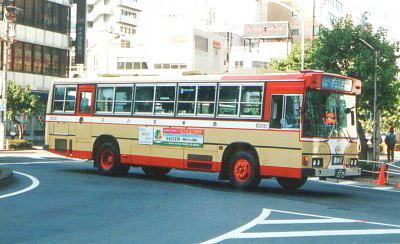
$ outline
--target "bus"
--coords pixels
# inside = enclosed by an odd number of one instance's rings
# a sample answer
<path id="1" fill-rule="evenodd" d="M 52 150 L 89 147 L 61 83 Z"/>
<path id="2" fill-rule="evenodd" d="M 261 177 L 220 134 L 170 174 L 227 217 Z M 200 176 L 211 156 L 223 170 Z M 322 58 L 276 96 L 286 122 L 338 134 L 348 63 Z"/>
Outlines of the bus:
<path id="1" fill-rule="evenodd" d="M 358 141 L 356 125 L 356 96 L 361 93 L 361 80 L 313 70 L 290 73 L 242 75 L 213 75 L 185 76 L 172 78 L 159 76 L 55 79 L 52 84 L 47 105 L 45 147 L 51 152 L 69 157 L 93 160 L 94 166 L 105 176 L 125 175 L 131 167 L 140 167 L 144 173 L 153 176 L 164 176 L 174 169 L 219 173 L 219 180 L 229 180 L 235 188 L 245 189 L 257 186 L 262 179 L 274 177 L 283 188 L 293 190 L 303 186 L 309 177 L 332 178 L 350 178 L 360 176 L 361 170 L 357 167 L 358 157 Z"/>

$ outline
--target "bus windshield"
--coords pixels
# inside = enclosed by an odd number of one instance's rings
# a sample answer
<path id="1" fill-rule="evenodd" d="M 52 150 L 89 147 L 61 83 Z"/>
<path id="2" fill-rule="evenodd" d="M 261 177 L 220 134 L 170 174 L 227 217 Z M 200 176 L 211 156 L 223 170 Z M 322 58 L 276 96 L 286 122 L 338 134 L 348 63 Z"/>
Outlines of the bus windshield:
<path id="1" fill-rule="evenodd" d="M 337 137 L 356 138 L 357 136 L 355 117 L 355 110 L 356 96 L 318 90 L 308 90 L 306 96 L 304 115 L 303 134 L 304 136 L 319 137 Z"/>

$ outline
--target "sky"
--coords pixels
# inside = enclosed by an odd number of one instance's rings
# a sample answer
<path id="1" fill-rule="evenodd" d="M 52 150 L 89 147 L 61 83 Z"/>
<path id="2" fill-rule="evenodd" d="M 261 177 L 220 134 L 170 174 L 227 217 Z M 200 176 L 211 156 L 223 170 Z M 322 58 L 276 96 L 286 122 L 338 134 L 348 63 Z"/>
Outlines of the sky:
<path id="1" fill-rule="evenodd" d="M 369 19 L 375 30 L 378 27 L 382 27 L 388 30 L 388 38 L 394 40 L 400 41 L 400 30 L 399 26 L 400 22 L 400 16 L 399 12 L 400 6 L 400 0 L 347 0 L 346 4 L 348 4 L 359 13 L 366 11 L 370 12 Z"/>

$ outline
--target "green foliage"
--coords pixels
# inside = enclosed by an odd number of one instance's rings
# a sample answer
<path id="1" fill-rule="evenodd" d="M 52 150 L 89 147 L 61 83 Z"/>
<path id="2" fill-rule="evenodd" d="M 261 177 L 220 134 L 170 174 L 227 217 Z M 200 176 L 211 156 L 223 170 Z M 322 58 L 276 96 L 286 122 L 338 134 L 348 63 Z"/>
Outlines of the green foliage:
<path id="1" fill-rule="evenodd" d="M 22 139 L 23 133 L 23 128 L 21 123 L 18 118 L 23 115 L 32 115 L 40 113 L 44 111 L 45 106 L 39 102 L 39 98 L 35 95 L 31 94 L 28 86 L 24 89 L 12 81 L 7 81 L 7 118 L 17 125 L 19 131 L 20 139 Z"/>
<path id="2" fill-rule="evenodd" d="M 33 145 L 31 142 L 24 140 L 10 140 L 10 148 L 13 149 L 17 150 L 32 149 Z"/>

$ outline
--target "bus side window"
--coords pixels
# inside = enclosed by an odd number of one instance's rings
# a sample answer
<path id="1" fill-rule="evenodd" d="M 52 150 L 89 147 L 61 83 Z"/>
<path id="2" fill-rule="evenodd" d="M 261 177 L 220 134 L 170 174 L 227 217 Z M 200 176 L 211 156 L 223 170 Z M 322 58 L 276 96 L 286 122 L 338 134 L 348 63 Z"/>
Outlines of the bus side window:
<path id="1" fill-rule="evenodd" d="M 278 128 L 278 129 L 282 128 L 282 124 L 283 112 L 283 100 L 284 96 L 282 95 L 272 95 L 271 103 L 270 122 L 270 128 Z"/>

